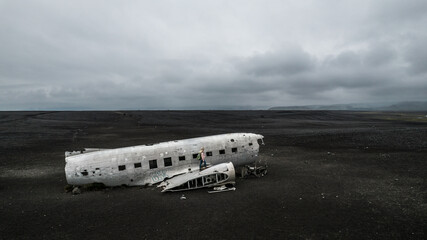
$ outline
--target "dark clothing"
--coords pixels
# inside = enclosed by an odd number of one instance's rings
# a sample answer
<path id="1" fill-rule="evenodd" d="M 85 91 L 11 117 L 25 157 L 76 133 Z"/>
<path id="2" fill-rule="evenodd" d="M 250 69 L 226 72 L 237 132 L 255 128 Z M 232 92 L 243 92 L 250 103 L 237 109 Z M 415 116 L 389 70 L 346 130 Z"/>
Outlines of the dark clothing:
<path id="1" fill-rule="evenodd" d="M 203 162 L 204 164 L 205 169 L 206 167 L 205 155 L 203 151 L 202 151 L 198 154 L 200 154 L 200 162 L 199 166 L 200 170 L 202 167 Z"/>
<path id="2" fill-rule="evenodd" d="M 202 159 L 200 159 L 199 169 L 200 168 L 201 170 L 202 166 L 203 162 L 204 164 L 205 169 L 206 167 L 206 161 L 205 161 Z"/>

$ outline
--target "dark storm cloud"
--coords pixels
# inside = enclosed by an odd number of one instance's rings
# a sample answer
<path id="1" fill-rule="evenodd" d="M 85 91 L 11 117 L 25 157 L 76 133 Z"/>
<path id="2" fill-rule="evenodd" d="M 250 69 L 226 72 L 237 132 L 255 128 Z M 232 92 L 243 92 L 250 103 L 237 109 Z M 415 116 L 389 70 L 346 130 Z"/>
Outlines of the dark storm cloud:
<path id="1" fill-rule="evenodd" d="M 399 66 L 396 59 L 396 53 L 393 48 L 386 44 L 380 45 L 376 44 L 363 50 L 355 51 L 345 50 L 333 56 L 329 56 L 322 60 L 317 60 L 314 56 L 310 56 L 305 53 L 304 56 L 306 69 L 295 74 L 286 70 L 280 71 L 269 71 L 274 77 L 266 78 L 266 75 L 256 74 L 251 81 L 260 83 L 260 90 L 276 91 L 285 94 L 292 95 L 294 99 L 303 99 L 307 98 L 320 99 L 333 99 L 336 92 L 342 93 L 338 98 L 354 95 L 359 91 L 359 96 L 363 96 L 376 93 L 372 100 L 383 97 L 388 100 L 390 99 L 389 95 L 393 92 L 398 92 L 398 89 L 402 89 L 404 78 L 405 67 Z M 274 69 L 284 65 L 276 59 L 286 58 L 295 56 L 283 52 L 283 56 L 276 55 L 268 57 L 268 54 L 262 56 L 263 64 L 259 64 L 265 69 Z M 249 75 L 256 71 L 246 67 L 240 67 L 239 70 L 245 70 L 244 74 Z M 414 80 L 414 85 L 423 86 L 423 82 L 419 80 Z M 421 91 L 415 91 L 417 96 L 422 96 Z M 262 59 L 256 56 L 249 59 Z M 411 91 L 404 91 L 407 94 Z M 251 66 L 258 64 L 248 64 Z M 271 63 L 271 67 L 267 65 Z"/>
<path id="2" fill-rule="evenodd" d="M 414 0 L 404 1 L 391 0 L 369 1 L 267 1 L 181 1 L 144 1 L 120 3 L 113 1 L 57 1 L 42 0 L 23 3 L 15 1 L 0 1 L 0 110 L 13 109 L 172 109 L 211 108 L 215 106 L 265 106 L 380 101 L 425 100 L 427 69 L 426 33 L 427 17 L 427 2 Z"/>
<path id="3" fill-rule="evenodd" d="M 346 51 L 339 53 L 339 54 L 331 59 L 330 58 L 329 64 L 335 67 L 339 68 L 343 67 L 344 68 L 350 68 L 359 67 L 361 63 L 361 60 L 359 55 L 352 51 Z"/>
<path id="4" fill-rule="evenodd" d="M 367 52 L 363 58 L 364 64 L 368 65 L 369 66 L 376 67 L 385 65 L 389 64 L 394 61 L 397 55 L 396 51 L 388 45 L 383 45 L 377 44 L 375 45 L 370 47 L 369 51 Z"/>
<path id="5" fill-rule="evenodd" d="M 284 50 L 280 50 L 273 52 L 269 52 L 252 56 L 247 59 L 243 60 L 238 66 L 244 73 L 251 74 L 258 76 L 284 75 L 291 75 L 310 71 L 313 67 L 313 60 L 310 55 L 303 51 L 298 47 L 290 48 Z"/>
<path id="6" fill-rule="evenodd" d="M 409 70 L 411 74 L 423 74 L 427 73 L 427 47 L 426 49 L 427 36 L 423 36 L 425 37 L 414 39 L 405 49 L 404 57 L 405 59 L 410 65 L 408 70 Z"/>

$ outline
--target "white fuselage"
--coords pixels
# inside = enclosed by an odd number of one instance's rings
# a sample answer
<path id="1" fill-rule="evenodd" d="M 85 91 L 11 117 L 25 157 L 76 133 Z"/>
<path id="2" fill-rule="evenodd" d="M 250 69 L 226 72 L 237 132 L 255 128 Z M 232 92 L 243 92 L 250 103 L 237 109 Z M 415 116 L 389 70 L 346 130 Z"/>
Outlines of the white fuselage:
<path id="1" fill-rule="evenodd" d="M 197 160 L 197 155 L 201 147 L 204 147 L 207 163 L 213 165 L 221 163 L 231 162 L 237 167 L 253 163 L 258 156 L 259 148 L 258 139 L 264 139 L 262 135 L 250 133 L 231 133 L 226 134 L 172 141 L 149 145 L 144 145 L 113 149 L 103 149 L 80 154 L 66 155 L 66 159 L 65 171 L 67 182 L 73 185 L 81 185 L 91 183 L 102 183 L 108 186 L 129 185 L 151 185 L 162 181 L 166 178 L 170 178 L 174 176 L 199 169 L 199 160 Z"/>

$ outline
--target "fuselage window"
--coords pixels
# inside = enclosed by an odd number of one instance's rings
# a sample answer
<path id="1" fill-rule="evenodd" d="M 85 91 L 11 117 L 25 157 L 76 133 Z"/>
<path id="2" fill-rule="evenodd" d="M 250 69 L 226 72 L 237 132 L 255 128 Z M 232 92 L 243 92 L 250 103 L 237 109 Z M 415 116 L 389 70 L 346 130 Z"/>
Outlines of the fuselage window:
<path id="1" fill-rule="evenodd" d="M 172 166 L 172 162 L 171 157 L 166 157 L 168 158 L 164 158 L 164 164 L 165 168 L 167 166 Z"/>
<path id="2" fill-rule="evenodd" d="M 149 160 L 149 168 L 152 169 L 157 168 L 157 160 Z"/>
<path id="3" fill-rule="evenodd" d="M 134 163 L 134 167 L 137 168 L 141 168 L 142 167 L 141 163 Z"/>
<path id="4" fill-rule="evenodd" d="M 195 159 L 196 159 L 198 155 L 198 153 L 196 153 L 192 155 L 194 160 Z"/>
<path id="5" fill-rule="evenodd" d="M 219 154 L 225 154 L 225 150 L 224 149 L 220 149 L 222 150 L 219 150 Z"/>
<path id="6" fill-rule="evenodd" d="M 185 161 L 185 156 L 179 156 L 179 161 Z"/>
<path id="7" fill-rule="evenodd" d="M 126 166 L 124 165 L 119 165 L 118 167 L 119 171 L 122 171 L 126 169 Z"/>
<path id="8" fill-rule="evenodd" d="M 249 142 L 249 146 L 252 146 L 253 145 L 252 141 L 250 144 Z"/>
<path id="9" fill-rule="evenodd" d="M 232 148 L 232 152 L 235 153 L 237 153 L 237 148 Z"/>
<path id="10" fill-rule="evenodd" d="M 208 156 L 212 156 L 212 152 L 210 151 L 211 152 L 206 152 L 207 157 Z"/>
<path id="11" fill-rule="evenodd" d="M 88 176 L 88 174 L 87 170 L 84 170 L 84 171 L 80 173 L 84 176 Z"/>
<path id="12" fill-rule="evenodd" d="M 218 182 L 220 182 L 226 180 L 227 175 L 226 175 L 223 173 L 219 174 L 217 174 L 217 178 Z"/>

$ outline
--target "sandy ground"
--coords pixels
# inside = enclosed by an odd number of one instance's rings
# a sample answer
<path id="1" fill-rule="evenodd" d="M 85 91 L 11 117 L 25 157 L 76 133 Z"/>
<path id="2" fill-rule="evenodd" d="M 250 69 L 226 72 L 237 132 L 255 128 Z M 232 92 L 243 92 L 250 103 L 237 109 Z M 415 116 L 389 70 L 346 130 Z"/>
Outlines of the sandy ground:
<path id="1" fill-rule="evenodd" d="M 0 112 L 0 239 L 252 239 L 425 239 L 427 227 L 427 113 L 399 113 L 316 111 L 137 111 L 133 112 Z M 162 193 L 156 187 L 111 188 L 74 195 L 63 192 L 66 182 L 64 174 L 64 152 L 88 147 L 113 148 L 232 132 L 252 132 L 264 135 L 266 145 L 261 147 L 260 158 L 269 162 L 269 174 L 262 178 L 237 179 L 236 191 L 209 195 L 206 189 L 184 192 L 187 200 L 180 200 L 182 193 Z"/>

